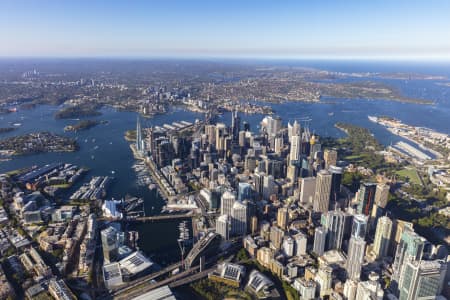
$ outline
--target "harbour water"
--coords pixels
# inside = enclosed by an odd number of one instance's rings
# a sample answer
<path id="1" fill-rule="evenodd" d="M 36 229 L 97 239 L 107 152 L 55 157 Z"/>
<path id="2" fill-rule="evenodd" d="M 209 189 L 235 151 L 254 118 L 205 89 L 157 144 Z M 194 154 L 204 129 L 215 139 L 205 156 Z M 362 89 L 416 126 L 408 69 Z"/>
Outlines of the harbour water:
<path id="1" fill-rule="evenodd" d="M 121 198 L 127 194 L 143 198 L 145 202 L 145 210 L 148 215 L 159 213 L 164 203 L 155 191 L 150 191 L 147 187 L 138 185 L 136 174 L 132 167 L 135 162 L 127 141 L 124 138 L 124 131 L 134 129 L 136 125 L 136 113 L 128 112 L 118 112 L 111 108 L 102 108 L 102 115 L 94 118 L 100 120 L 107 120 L 108 124 L 101 124 L 86 131 L 74 132 L 64 132 L 63 127 L 73 124 L 78 120 L 54 120 L 53 115 L 59 107 L 49 106 L 40 106 L 30 110 L 20 110 L 16 113 L 0 115 L 0 127 L 8 127 L 15 123 L 22 124 L 15 131 L 0 134 L 0 138 L 38 131 L 48 131 L 77 138 L 81 150 L 73 153 L 49 153 L 17 157 L 9 161 L 0 163 L 0 173 L 28 166 L 46 164 L 52 162 L 67 162 L 90 168 L 89 172 L 82 181 L 86 181 L 92 176 L 113 176 L 115 179 L 109 190 L 108 197 Z M 394 85 L 406 95 L 435 101 L 435 105 L 421 105 L 379 100 L 324 99 L 326 103 L 313 103 L 293 102 L 278 104 L 271 104 L 276 114 L 280 116 L 285 123 L 296 119 L 307 118 L 311 119 L 310 130 L 322 136 L 340 137 L 344 134 L 333 126 L 337 122 L 346 122 L 365 127 L 371 130 L 379 141 L 386 145 L 400 141 L 401 138 L 392 134 L 383 127 L 368 120 L 368 115 L 380 116 L 384 115 L 394 117 L 407 124 L 428 127 L 438 131 L 450 134 L 450 87 L 438 85 L 436 81 L 416 80 L 412 81 L 396 80 L 383 80 Z M 140 231 L 140 247 L 149 255 L 161 254 L 169 259 L 169 253 L 177 253 L 178 222 L 166 221 L 162 222 L 133 225 L 129 228 Z M 143 126 L 158 125 L 182 120 L 193 122 L 204 115 L 173 107 L 166 115 L 158 115 L 150 119 L 142 119 Z M 241 120 L 249 122 L 253 131 L 257 130 L 262 115 L 241 115 Z M 429 74 L 450 75 L 450 67 L 444 67 L 439 74 L 435 68 L 428 70 L 424 67 L 417 71 Z M 231 119 L 230 113 L 225 113 L 217 120 L 229 123 Z M 355 71 L 374 71 L 369 69 L 357 69 L 362 67 L 355 66 Z M 353 70 L 340 70 L 347 73 Z M 78 186 L 74 186 L 70 193 Z"/>

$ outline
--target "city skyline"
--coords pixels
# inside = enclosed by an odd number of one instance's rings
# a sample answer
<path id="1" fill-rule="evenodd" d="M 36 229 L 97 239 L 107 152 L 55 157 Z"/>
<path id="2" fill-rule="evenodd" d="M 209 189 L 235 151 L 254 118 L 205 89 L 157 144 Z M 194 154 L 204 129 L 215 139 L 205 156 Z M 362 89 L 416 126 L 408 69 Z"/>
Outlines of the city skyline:
<path id="1" fill-rule="evenodd" d="M 164 57 L 187 58 L 249 58 L 292 59 L 341 59 L 450 60 L 450 40 L 445 38 L 450 22 L 446 13 L 450 8 L 448 1 L 433 1 L 433 5 L 419 1 L 378 1 L 371 3 L 352 1 L 337 3 L 330 1 L 318 1 L 314 3 L 286 2 L 282 4 L 266 1 L 248 1 L 244 3 L 233 1 L 211 3 L 200 1 L 186 3 L 179 1 L 152 3 L 133 1 L 132 6 L 128 3 L 97 1 L 93 3 L 81 1 L 74 3 L 51 1 L 5 1 L 0 4 L 0 57 L 136 57 L 147 58 Z"/>

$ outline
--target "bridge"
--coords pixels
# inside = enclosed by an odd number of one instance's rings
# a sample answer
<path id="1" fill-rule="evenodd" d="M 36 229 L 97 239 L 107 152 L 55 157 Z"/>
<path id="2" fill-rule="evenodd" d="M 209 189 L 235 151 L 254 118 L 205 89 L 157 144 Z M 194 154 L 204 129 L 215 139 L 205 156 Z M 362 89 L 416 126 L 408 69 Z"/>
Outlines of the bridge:
<path id="1" fill-rule="evenodd" d="M 182 219 L 196 217 L 201 215 L 191 212 L 187 212 L 189 213 L 177 214 L 168 214 L 158 215 L 139 217 L 135 217 L 131 218 L 129 217 L 124 219 L 124 221 L 131 222 L 150 222 L 163 220 L 167 220 Z"/>

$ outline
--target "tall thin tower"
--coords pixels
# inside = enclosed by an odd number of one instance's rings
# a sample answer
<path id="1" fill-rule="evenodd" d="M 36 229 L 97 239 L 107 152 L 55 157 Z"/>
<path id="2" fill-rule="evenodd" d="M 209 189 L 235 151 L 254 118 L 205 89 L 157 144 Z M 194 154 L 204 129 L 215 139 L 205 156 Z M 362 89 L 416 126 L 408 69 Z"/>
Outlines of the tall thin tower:
<path id="1" fill-rule="evenodd" d="M 137 117 L 136 134 L 136 150 L 141 153 L 143 151 L 142 134 L 141 125 L 139 116 Z"/>

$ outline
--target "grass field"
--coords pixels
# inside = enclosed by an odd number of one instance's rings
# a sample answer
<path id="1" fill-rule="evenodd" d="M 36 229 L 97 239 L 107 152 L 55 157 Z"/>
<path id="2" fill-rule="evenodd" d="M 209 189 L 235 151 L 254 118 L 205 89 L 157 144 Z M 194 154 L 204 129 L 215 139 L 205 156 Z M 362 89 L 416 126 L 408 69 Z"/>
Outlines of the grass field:
<path id="1" fill-rule="evenodd" d="M 409 178 L 410 183 L 421 185 L 422 183 L 418 174 L 416 170 L 414 169 L 402 169 L 404 170 L 397 171 L 396 174 L 402 177 L 406 177 Z"/>

